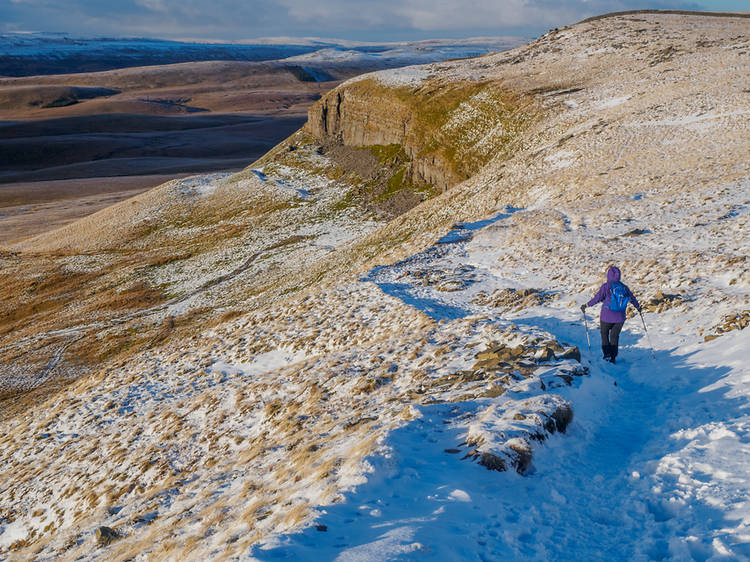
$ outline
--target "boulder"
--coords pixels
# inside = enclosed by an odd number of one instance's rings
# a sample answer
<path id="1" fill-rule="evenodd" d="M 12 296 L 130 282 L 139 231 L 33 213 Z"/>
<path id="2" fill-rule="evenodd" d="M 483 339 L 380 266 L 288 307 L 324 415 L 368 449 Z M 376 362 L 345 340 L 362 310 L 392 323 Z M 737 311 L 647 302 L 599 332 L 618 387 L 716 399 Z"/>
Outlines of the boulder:
<path id="1" fill-rule="evenodd" d="M 96 530 L 95 534 L 97 542 L 101 546 L 106 546 L 110 544 L 121 537 L 114 529 L 105 526 L 101 526 Z"/>
<path id="2" fill-rule="evenodd" d="M 553 340 L 549 340 L 545 342 L 544 341 L 543 346 L 551 349 L 556 354 L 563 352 L 564 350 L 563 346 L 560 345 L 557 341 Z"/>
<path id="3" fill-rule="evenodd" d="M 554 350 L 550 347 L 544 346 L 535 353 L 534 357 L 537 362 L 544 362 L 549 361 L 555 359 L 555 355 Z"/>
<path id="4" fill-rule="evenodd" d="M 579 362 L 581 361 L 581 352 L 577 346 L 571 346 L 573 347 L 568 347 L 563 350 L 558 356 L 559 359 L 573 359 Z"/>
<path id="5" fill-rule="evenodd" d="M 512 465 L 519 474 L 525 474 L 531 465 L 533 457 L 532 450 L 529 444 L 525 440 L 519 439 L 515 439 L 508 442 L 508 448 L 515 453 L 512 460 Z"/>
<path id="6" fill-rule="evenodd" d="M 506 371 L 513 370 L 513 364 L 497 359 L 488 359 L 476 362 L 473 366 L 474 370 L 482 369 L 486 371 Z"/>
<path id="7" fill-rule="evenodd" d="M 569 404 L 560 404 L 552 415 L 552 419 L 554 420 L 557 431 L 561 433 L 565 433 L 567 428 L 573 419 L 573 411 Z"/>
<path id="8" fill-rule="evenodd" d="M 483 466 L 490 470 L 494 470 L 496 471 L 503 472 L 507 470 L 506 464 L 504 460 L 500 457 L 494 454 L 487 452 L 483 452 L 480 456 L 477 463 Z"/>

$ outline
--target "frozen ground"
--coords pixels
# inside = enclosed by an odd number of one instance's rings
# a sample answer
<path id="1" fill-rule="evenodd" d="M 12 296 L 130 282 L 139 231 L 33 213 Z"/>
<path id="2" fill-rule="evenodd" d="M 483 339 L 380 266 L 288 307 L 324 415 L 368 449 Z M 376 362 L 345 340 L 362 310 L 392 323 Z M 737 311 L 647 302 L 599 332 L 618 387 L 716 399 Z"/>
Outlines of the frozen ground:
<path id="1" fill-rule="evenodd" d="M 580 379 L 580 385 L 557 390 L 572 402 L 576 416 L 566 435 L 553 437 L 537 452 L 531 473 L 524 477 L 513 472 L 497 473 L 461 460 L 467 430 L 461 419 L 479 409 L 481 401 L 420 407 L 421 416 L 390 434 L 381 453 L 370 459 L 374 469 L 366 484 L 346 496 L 346 503 L 322 509 L 313 526 L 303 532 L 274 539 L 251 554 L 257 560 L 295 559 L 356 561 L 393 559 L 488 560 L 504 559 L 579 560 L 737 560 L 750 558 L 750 480 L 747 467 L 750 460 L 750 417 L 747 412 L 750 378 L 745 359 L 750 343 L 750 333 L 743 331 L 700 345 L 675 331 L 685 321 L 682 312 L 646 316 L 655 350 L 635 317 L 629 321 L 623 334 L 620 362 L 614 366 L 599 359 L 597 333 L 591 329 L 592 351 L 588 352 L 582 319 L 576 308 L 557 306 L 533 307 L 513 316 L 513 323 L 543 329 L 585 351 L 584 362 L 590 366 L 591 376 Z M 504 284 L 481 266 L 471 272 L 476 286 L 470 291 L 446 292 L 408 282 L 407 274 L 420 268 L 453 272 L 459 263 L 491 261 L 487 248 L 470 242 L 471 232 L 509 218 L 506 212 L 491 219 L 453 232 L 439 245 L 392 268 L 377 269 L 368 277 L 385 292 L 442 321 L 481 312 L 470 301 L 472 294 Z"/>
<path id="2" fill-rule="evenodd" d="M 357 560 L 417 559 L 654 560 L 741 560 L 750 557 L 747 463 L 748 448 L 747 398 L 732 398 L 710 387 L 733 381 L 729 370 L 708 366 L 721 355 L 741 356 L 749 345 L 747 334 L 737 333 L 727 354 L 712 345 L 701 356 L 709 364 L 699 367 L 667 350 L 658 350 L 656 362 L 643 347 L 629 346 L 624 352 L 626 363 L 615 368 L 595 360 L 591 375 L 574 394 L 576 417 L 566 436 L 552 439 L 536 458 L 534 473 L 523 478 L 514 473 L 497 474 L 442 453 L 462 441 L 462 433 L 451 425 L 458 413 L 453 405 L 424 407 L 423 416 L 389 437 L 390 453 L 374 458 L 375 475 L 342 505 L 325 510 L 308 531 L 283 538 L 275 548 L 253 552 L 256 559 Z"/>

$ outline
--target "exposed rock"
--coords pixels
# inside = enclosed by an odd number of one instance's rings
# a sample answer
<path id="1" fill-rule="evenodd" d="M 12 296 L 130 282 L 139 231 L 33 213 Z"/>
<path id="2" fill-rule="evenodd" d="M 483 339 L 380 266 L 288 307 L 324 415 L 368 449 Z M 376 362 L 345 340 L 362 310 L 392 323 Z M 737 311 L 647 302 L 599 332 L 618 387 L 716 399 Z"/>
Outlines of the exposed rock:
<path id="1" fill-rule="evenodd" d="M 532 442 L 541 442 L 547 439 L 549 435 L 559 432 L 563 434 L 574 417 L 570 404 L 557 395 L 543 395 L 516 402 L 512 401 L 504 402 L 501 408 L 498 404 L 491 405 L 477 415 L 477 421 L 469 425 L 466 441 L 467 445 L 476 449 L 467 456 L 492 470 L 505 470 L 510 466 L 523 475 L 530 468 L 533 458 Z"/>
<path id="2" fill-rule="evenodd" d="M 516 367 L 515 363 L 511 363 L 498 359 L 487 359 L 476 362 L 473 366 L 474 370 L 482 369 L 486 371 L 500 371 L 509 372 L 513 371 Z"/>
<path id="3" fill-rule="evenodd" d="M 95 536 L 98 544 L 102 546 L 106 546 L 110 544 L 116 540 L 120 538 L 120 534 L 111 528 L 106 526 L 102 526 L 96 529 Z"/>
<path id="4" fill-rule="evenodd" d="M 555 354 L 552 348 L 548 346 L 544 346 L 535 353 L 534 357 L 537 362 L 544 362 L 549 361 L 555 359 Z"/>
<path id="5" fill-rule="evenodd" d="M 644 303 L 642 305 L 643 310 L 647 312 L 655 312 L 659 313 L 663 311 L 679 305 L 685 302 L 687 298 L 683 295 L 677 294 L 666 294 L 659 290 L 649 299 Z"/>
<path id="6" fill-rule="evenodd" d="M 409 272 L 408 277 L 417 280 L 417 284 L 425 286 L 433 286 L 437 290 L 443 292 L 453 292 L 463 290 L 467 288 L 476 282 L 475 267 L 470 265 L 462 265 L 449 270 L 425 268 Z"/>
<path id="7" fill-rule="evenodd" d="M 555 423 L 556 430 L 562 433 L 565 433 L 567 428 L 573 419 L 573 411 L 571 407 L 567 402 L 559 405 L 557 409 L 553 412 L 552 417 Z"/>
<path id="8" fill-rule="evenodd" d="M 557 357 L 560 359 L 573 359 L 579 362 L 581 361 L 581 354 L 579 349 L 576 345 L 572 347 L 568 347 L 563 350 Z"/>
<path id="9" fill-rule="evenodd" d="M 480 455 L 478 462 L 480 465 L 484 466 L 488 469 L 502 472 L 507 470 L 506 464 L 504 460 L 498 456 L 491 453 L 485 452 Z"/>
<path id="10" fill-rule="evenodd" d="M 645 229 L 636 228 L 626 233 L 621 235 L 621 236 L 628 237 L 637 236 L 651 232 L 649 230 Z"/>
<path id="11" fill-rule="evenodd" d="M 527 441 L 519 438 L 508 444 L 509 449 L 517 454 L 512 462 L 513 469 L 514 467 L 518 473 L 523 474 L 528 470 L 531 465 L 533 457 L 531 448 Z"/>
<path id="12" fill-rule="evenodd" d="M 543 390 L 548 389 L 560 388 L 572 385 L 573 380 L 573 376 L 565 373 L 557 372 L 551 375 L 541 376 L 540 379 Z"/>
<path id="13" fill-rule="evenodd" d="M 386 145 L 397 144 L 402 145 L 410 156 L 420 153 L 424 140 L 420 141 L 412 129 L 412 112 L 408 103 L 393 95 L 392 91 L 378 87 L 374 83 L 359 81 L 348 87 L 341 87 L 331 92 L 310 108 L 305 129 L 316 138 L 324 142 L 337 142 L 347 146 L 360 147 L 372 145 Z M 420 159 L 412 163 L 411 176 L 425 184 L 432 184 L 444 190 L 459 180 L 440 159 L 434 155 L 426 160 Z"/>
<path id="14" fill-rule="evenodd" d="M 493 354 L 496 358 L 508 360 L 517 359 L 525 355 L 526 348 L 521 345 L 510 347 L 503 344 L 493 343 L 488 346 L 486 353 Z"/>
<path id="15" fill-rule="evenodd" d="M 564 351 L 564 347 L 559 343 L 555 340 L 547 340 L 549 341 L 545 341 L 542 345 L 552 350 L 556 355 L 563 352 Z"/>
<path id="16" fill-rule="evenodd" d="M 523 289 L 505 288 L 496 290 L 490 295 L 483 292 L 479 293 L 473 302 L 478 305 L 504 309 L 510 311 L 518 311 L 529 307 L 543 304 L 552 300 L 553 295 L 538 289 L 531 288 Z"/>
<path id="17" fill-rule="evenodd" d="M 514 139 L 535 120 L 531 99 L 503 89 L 497 84 L 466 82 L 445 87 L 424 85 L 419 89 L 388 88 L 372 77 L 346 83 L 330 92 L 309 109 L 305 130 L 321 142 L 341 144 L 347 146 L 402 145 L 410 161 L 406 174 L 413 184 L 433 186 L 441 192 L 471 176 Z M 452 120 L 453 112 L 461 107 L 465 116 L 460 120 Z"/>
<path id="18" fill-rule="evenodd" d="M 502 395 L 506 392 L 506 383 L 501 381 L 495 383 L 488 388 L 477 396 L 479 398 L 496 398 Z"/>
<path id="19" fill-rule="evenodd" d="M 728 315 L 723 318 L 720 323 L 713 328 L 714 334 L 709 334 L 704 337 L 704 341 L 710 341 L 717 338 L 721 335 L 728 332 L 736 330 L 743 330 L 750 325 L 750 310 L 745 310 L 740 312 Z"/>

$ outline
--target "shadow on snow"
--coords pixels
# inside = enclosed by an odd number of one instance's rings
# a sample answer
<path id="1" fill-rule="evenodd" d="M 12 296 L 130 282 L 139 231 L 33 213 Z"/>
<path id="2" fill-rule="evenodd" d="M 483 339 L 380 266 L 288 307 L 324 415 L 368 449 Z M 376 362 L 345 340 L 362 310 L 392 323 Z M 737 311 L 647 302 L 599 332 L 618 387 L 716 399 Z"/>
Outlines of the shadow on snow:
<path id="1" fill-rule="evenodd" d="M 727 397 L 725 390 L 698 391 L 726 376 L 729 368 L 698 368 L 687 364 L 688 356 L 678 356 L 667 350 L 658 350 L 654 361 L 647 350 L 627 344 L 636 333 L 625 331 L 622 365 L 610 365 L 593 357 L 592 374 L 568 395 L 579 413 L 565 436 L 555 436 L 537 450 L 534 472 L 529 476 L 489 471 L 445 449 L 457 449 L 464 430 L 452 424 L 457 418 L 474 413 L 485 401 L 421 406 L 422 416 L 389 434 L 390 455 L 368 458 L 374 469 L 367 482 L 346 495 L 345 502 L 325 507 L 315 525 L 297 534 L 283 536 L 273 549 L 254 548 L 252 556 L 260 560 L 374 560 L 407 559 L 495 560 L 503 557 L 556 560 L 573 558 L 620 560 L 674 557 L 669 540 L 689 537 L 710 521 L 710 531 L 689 542 L 691 556 L 704 560 L 714 553 L 711 542 L 720 529 L 733 525 L 729 516 L 703 500 L 680 507 L 669 501 L 670 490 L 654 491 L 650 475 L 661 458 L 684 447 L 687 441 L 672 438 L 674 432 L 737 413 L 746 401 Z M 586 344 L 580 324 L 542 316 L 515 319 L 516 324 L 540 327 L 575 345 Z M 607 407 L 603 422 L 585 412 Z M 610 393 L 606 402 L 596 402 L 596 392 Z M 748 547 L 732 543 L 736 553 L 746 555 Z M 670 484 L 668 475 L 659 474 L 662 484 Z M 634 470 L 641 471 L 646 477 L 633 479 Z M 610 376 L 619 382 L 614 388 Z"/>
<path id="2" fill-rule="evenodd" d="M 449 320 L 466 317 L 473 312 L 469 309 L 446 303 L 428 295 L 429 291 L 423 291 L 407 282 L 397 282 L 393 279 L 391 274 L 400 271 L 409 272 L 411 268 L 420 264 L 428 264 L 443 257 L 451 251 L 451 245 L 467 242 L 471 240 L 475 232 L 509 217 L 514 213 L 523 209 L 508 206 L 506 210 L 488 219 L 467 223 L 455 223 L 450 231 L 438 240 L 435 245 L 392 265 L 375 267 L 361 280 L 375 283 L 384 293 L 401 300 L 405 303 L 423 312 L 435 320 Z"/>

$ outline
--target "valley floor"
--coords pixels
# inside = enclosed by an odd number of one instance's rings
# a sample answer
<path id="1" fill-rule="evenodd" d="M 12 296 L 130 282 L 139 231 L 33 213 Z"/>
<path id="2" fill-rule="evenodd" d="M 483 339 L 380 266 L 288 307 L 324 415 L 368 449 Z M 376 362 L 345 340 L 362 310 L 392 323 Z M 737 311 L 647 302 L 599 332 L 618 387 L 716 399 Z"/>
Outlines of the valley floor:
<path id="1" fill-rule="evenodd" d="M 170 176 L 154 175 L 156 176 L 128 176 L 117 178 L 86 178 L 67 180 L 0 184 L 0 245 L 8 245 L 24 239 L 59 227 L 110 206 L 118 202 L 135 196 L 174 177 Z"/>

